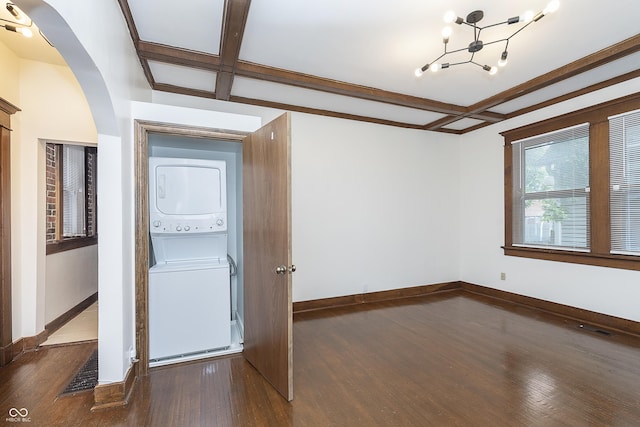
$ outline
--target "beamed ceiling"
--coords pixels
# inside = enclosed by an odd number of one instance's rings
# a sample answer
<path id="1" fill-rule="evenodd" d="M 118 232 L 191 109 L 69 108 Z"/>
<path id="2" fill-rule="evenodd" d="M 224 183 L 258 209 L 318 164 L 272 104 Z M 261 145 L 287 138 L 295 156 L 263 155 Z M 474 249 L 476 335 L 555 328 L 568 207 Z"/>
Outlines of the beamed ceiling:
<path id="1" fill-rule="evenodd" d="M 636 0 L 609 2 L 616 9 L 604 9 L 602 0 L 560 0 L 560 9 L 531 24 L 509 41 L 509 64 L 493 76 L 473 64 L 462 64 L 416 78 L 414 70 L 438 57 L 444 51 L 441 33 L 444 12 L 453 8 L 461 18 L 477 9 L 484 10 L 484 18 L 478 25 L 490 25 L 524 13 L 521 3 L 534 12 L 544 9 L 549 0 L 510 2 L 502 0 L 477 0 L 372 2 L 368 0 L 325 0 L 317 2 L 294 0 L 189 0 L 178 2 L 166 0 L 118 0 L 145 74 L 153 90 L 410 128 L 461 134 L 565 100 L 640 76 L 640 34 L 636 31 L 640 8 Z M 474 61 L 494 66 L 504 48 L 504 43 L 486 44 L 507 37 L 523 24 L 489 27 L 481 32 L 486 47 L 475 54 Z M 471 26 L 454 24 L 448 47 L 449 51 L 466 46 L 474 38 Z M 449 62 L 466 61 L 468 54 L 461 59 L 454 58 Z"/>

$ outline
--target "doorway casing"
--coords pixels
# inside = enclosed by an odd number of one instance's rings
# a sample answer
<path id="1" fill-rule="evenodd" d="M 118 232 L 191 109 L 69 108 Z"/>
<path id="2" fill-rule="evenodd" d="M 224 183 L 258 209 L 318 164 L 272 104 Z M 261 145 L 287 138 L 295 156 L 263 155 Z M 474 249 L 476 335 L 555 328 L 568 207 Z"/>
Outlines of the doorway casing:
<path id="1" fill-rule="evenodd" d="M 9 363 L 13 358 L 12 326 L 11 267 L 11 174 L 10 149 L 10 116 L 21 110 L 1 97 L 0 99 L 0 367 Z"/>
<path id="2" fill-rule="evenodd" d="M 148 301 L 149 241 L 148 237 L 149 223 L 148 178 L 148 133 L 203 139 L 215 139 L 241 143 L 248 133 L 238 131 L 197 127 L 137 120 L 134 123 L 135 141 L 134 152 L 135 162 L 135 282 L 136 338 L 136 348 L 138 363 L 138 374 L 143 376 L 149 373 L 149 334 Z"/>

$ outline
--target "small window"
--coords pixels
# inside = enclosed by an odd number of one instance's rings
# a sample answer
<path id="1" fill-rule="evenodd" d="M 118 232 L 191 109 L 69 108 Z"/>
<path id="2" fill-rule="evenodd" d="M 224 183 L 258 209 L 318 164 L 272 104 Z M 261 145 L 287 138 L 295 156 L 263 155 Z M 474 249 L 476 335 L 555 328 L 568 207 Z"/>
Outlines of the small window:
<path id="1" fill-rule="evenodd" d="M 590 246 L 589 219 L 589 127 L 587 123 L 578 126 L 513 142 L 513 245 L 588 251 Z"/>
<path id="2" fill-rule="evenodd" d="M 86 202 L 85 181 L 85 148 L 81 146 L 67 145 L 63 145 L 62 149 L 63 155 L 62 163 L 63 167 L 62 185 L 63 191 L 63 238 L 80 237 L 87 237 L 87 232 L 85 226 L 85 206 Z"/>
<path id="3" fill-rule="evenodd" d="M 610 181 L 611 185 L 610 198 L 611 226 L 611 253 L 636 255 L 640 254 L 640 112 L 635 112 L 610 118 Z"/>
<path id="4" fill-rule="evenodd" d="M 47 208 L 47 254 L 96 243 L 97 230 L 96 180 L 97 174 L 97 151 L 95 147 L 69 144 L 60 144 L 46 143 L 47 164 L 46 168 Z"/>

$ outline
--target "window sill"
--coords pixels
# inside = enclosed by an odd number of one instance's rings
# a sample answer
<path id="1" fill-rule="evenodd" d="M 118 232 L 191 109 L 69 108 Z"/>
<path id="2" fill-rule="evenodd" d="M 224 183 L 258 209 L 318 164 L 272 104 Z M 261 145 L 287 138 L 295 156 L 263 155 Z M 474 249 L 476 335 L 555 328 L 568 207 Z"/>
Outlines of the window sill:
<path id="1" fill-rule="evenodd" d="M 640 257 L 629 255 L 598 254 L 560 250 L 525 247 L 502 246 L 505 255 L 544 260 L 573 263 L 631 270 L 640 270 Z"/>
<path id="2" fill-rule="evenodd" d="M 97 245 L 97 237 L 93 237 L 84 238 L 72 238 L 63 240 L 56 242 L 51 243 L 47 243 L 46 248 L 46 254 L 48 255 L 66 251 L 88 246 Z"/>

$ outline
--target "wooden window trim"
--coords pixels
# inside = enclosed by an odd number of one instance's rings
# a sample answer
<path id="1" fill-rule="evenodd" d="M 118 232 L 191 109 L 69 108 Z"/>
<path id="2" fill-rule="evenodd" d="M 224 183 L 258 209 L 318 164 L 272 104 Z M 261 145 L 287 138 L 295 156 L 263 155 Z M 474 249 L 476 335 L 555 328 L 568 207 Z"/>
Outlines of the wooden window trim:
<path id="1" fill-rule="evenodd" d="M 97 232 L 97 211 L 94 212 L 94 235 L 85 237 L 75 237 L 65 238 L 62 236 L 63 224 L 63 200 L 62 181 L 64 157 L 62 152 L 64 144 L 58 144 L 54 144 L 56 152 L 56 217 L 56 221 L 55 242 L 47 242 L 46 247 L 46 255 L 49 255 L 79 248 L 95 245 L 98 243 Z M 97 156 L 97 147 L 89 146 L 85 146 L 85 162 L 84 180 L 86 188 L 88 170 L 87 169 L 87 154 L 90 152 Z M 85 231 L 88 231 L 88 209 L 86 209 L 88 202 L 88 192 L 85 190 Z M 97 183 L 93 182 L 96 187 L 97 192 Z M 94 176 L 94 182 L 98 177 Z M 94 170 L 94 174 L 98 171 Z M 93 209 L 97 209 L 96 205 Z"/>
<path id="2" fill-rule="evenodd" d="M 84 161 L 85 167 L 84 171 L 85 193 L 85 231 L 88 235 L 91 215 L 90 216 L 89 201 L 91 195 L 88 190 L 89 176 L 89 167 L 93 166 L 93 197 L 97 200 L 97 163 L 96 159 L 97 153 L 97 147 L 91 146 L 85 146 L 85 154 Z M 93 223 L 93 227 L 94 236 L 97 235 L 97 202 L 94 200 Z M 91 166 L 90 155 L 94 156 L 94 164 Z"/>
<path id="3" fill-rule="evenodd" d="M 51 242 L 46 245 L 46 254 L 48 255 L 70 250 L 93 245 L 96 245 L 98 242 L 97 236 L 90 237 L 86 237 L 70 238 L 62 240 L 55 242 Z"/>
<path id="4" fill-rule="evenodd" d="M 610 232 L 609 181 L 609 117 L 618 114 L 640 109 L 640 92 L 553 118 L 500 133 L 505 138 L 504 155 L 504 185 L 505 243 L 502 247 L 505 255 L 537 259 L 590 265 L 633 270 L 640 270 L 640 256 L 610 254 Z M 517 246 L 513 245 L 513 177 L 512 142 L 570 127 L 585 122 L 590 124 L 589 136 L 590 176 L 590 213 L 589 219 L 591 239 L 589 252 Z"/>

